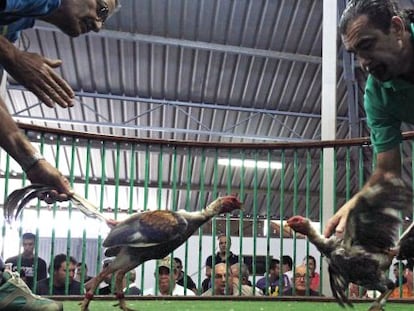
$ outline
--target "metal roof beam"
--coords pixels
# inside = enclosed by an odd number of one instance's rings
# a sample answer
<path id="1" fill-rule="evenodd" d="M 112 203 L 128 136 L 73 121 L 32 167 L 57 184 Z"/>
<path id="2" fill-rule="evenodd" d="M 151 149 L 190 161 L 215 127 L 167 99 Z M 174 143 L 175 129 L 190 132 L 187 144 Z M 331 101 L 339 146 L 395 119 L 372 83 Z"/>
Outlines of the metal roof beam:
<path id="1" fill-rule="evenodd" d="M 316 56 L 275 51 L 221 44 L 214 43 L 173 38 L 168 38 L 160 36 L 126 32 L 104 29 L 97 33 L 93 31 L 85 35 L 90 36 L 108 38 L 125 41 L 142 42 L 147 43 L 173 46 L 203 50 L 221 52 L 242 55 L 262 57 L 283 60 L 318 64 L 322 64 L 322 57 Z M 40 23 L 35 25 L 34 29 L 44 31 L 60 32 L 59 29 L 51 25 L 44 23 Z"/>
<path id="2" fill-rule="evenodd" d="M 75 91 L 75 95 L 79 97 L 86 97 L 102 99 L 113 100 L 137 102 L 146 103 L 187 107 L 196 108 L 221 110 L 252 113 L 256 114 L 257 113 L 272 115 L 278 115 L 290 117 L 315 118 L 320 119 L 322 115 L 318 114 L 305 113 L 288 111 L 274 110 L 256 108 L 252 108 L 236 106 L 222 105 L 199 102 L 188 102 L 173 100 L 149 98 L 145 98 L 136 96 L 132 96 L 108 94 L 93 92 Z M 22 85 L 10 84 L 7 89 L 14 90 L 18 90 L 28 92 Z M 344 121 L 348 121 L 348 117 L 343 117 L 337 116 L 337 120 Z"/>

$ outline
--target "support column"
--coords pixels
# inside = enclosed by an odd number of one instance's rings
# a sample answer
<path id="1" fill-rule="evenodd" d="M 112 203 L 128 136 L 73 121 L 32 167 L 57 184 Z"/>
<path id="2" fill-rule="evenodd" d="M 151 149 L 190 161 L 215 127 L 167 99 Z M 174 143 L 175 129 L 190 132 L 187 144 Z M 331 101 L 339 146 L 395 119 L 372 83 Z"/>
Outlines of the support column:
<path id="1" fill-rule="evenodd" d="M 322 79 L 321 128 L 321 134 L 322 140 L 332 140 L 336 138 L 336 110 L 337 62 L 336 40 L 337 36 L 337 17 L 338 13 L 337 6 L 337 1 L 327 0 L 323 0 L 323 26 L 322 49 Z M 325 149 L 323 153 L 324 160 L 323 163 L 323 182 L 322 197 L 323 215 L 322 220 L 322 229 L 333 214 L 334 182 L 334 150 L 332 149 Z M 329 284 L 329 277 L 326 264 L 323 264 L 323 275 L 321 280 L 323 285 L 322 289 L 324 296 L 332 296 Z"/>

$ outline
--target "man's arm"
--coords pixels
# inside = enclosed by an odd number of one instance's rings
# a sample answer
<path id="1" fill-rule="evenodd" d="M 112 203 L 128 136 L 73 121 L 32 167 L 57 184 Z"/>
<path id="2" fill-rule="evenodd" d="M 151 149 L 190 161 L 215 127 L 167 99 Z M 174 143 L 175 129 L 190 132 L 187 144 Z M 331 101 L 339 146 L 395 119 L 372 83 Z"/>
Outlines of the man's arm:
<path id="1" fill-rule="evenodd" d="M 16 46 L 7 40 L 4 36 L 0 36 L 0 63 L 5 69 L 14 79 L 36 95 L 40 100 L 50 107 L 54 107 L 55 103 L 62 107 L 69 107 L 73 106 L 74 92 L 65 80 L 64 80 L 53 70 L 62 64 L 61 60 L 52 60 L 41 56 L 37 54 L 19 50 Z"/>
<path id="2" fill-rule="evenodd" d="M 367 182 L 361 190 L 356 194 L 337 211 L 334 216 L 330 219 L 325 227 L 324 233 L 325 237 L 329 237 L 335 232 L 340 235 L 344 233 L 345 226 L 348 215 L 351 209 L 353 209 L 357 200 L 361 194 L 365 191 L 365 189 L 373 184 L 380 178 L 387 174 L 390 174 L 396 176 L 401 176 L 401 161 L 400 146 L 398 145 L 395 147 L 387 151 L 383 152 L 377 154 L 376 161 L 377 161 L 375 170 Z"/>
<path id="3" fill-rule="evenodd" d="M 39 183 L 55 187 L 58 191 L 51 191 L 46 196 L 41 198 L 50 203 L 57 201 L 67 200 L 71 194 L 71 190 L 68 181 L 60 172 L 44 159 L 40 157 L 38 152 L 18 127 L 9 113 L 3 100 L 0 97 L 0 146 L 21 165 L 27 176 L 32 183 Z"/>

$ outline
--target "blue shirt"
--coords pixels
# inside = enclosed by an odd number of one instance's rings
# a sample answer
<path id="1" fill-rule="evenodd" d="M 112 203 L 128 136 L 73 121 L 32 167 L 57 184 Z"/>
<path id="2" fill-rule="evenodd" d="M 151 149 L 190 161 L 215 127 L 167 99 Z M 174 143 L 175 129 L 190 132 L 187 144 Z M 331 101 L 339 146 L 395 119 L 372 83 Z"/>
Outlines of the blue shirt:
<path id="1" fill-rule="evenodd" d="M 6 37 L 9 41 L 14 42 L 18 39 L 21 31 L 22 30 L 33 27 L 36 18 L 42 16 L 48 15 L 49 14 L 60 6 L 62 0 L 7 0 L 5 9 L 0 12 L 0 34 Z"/>

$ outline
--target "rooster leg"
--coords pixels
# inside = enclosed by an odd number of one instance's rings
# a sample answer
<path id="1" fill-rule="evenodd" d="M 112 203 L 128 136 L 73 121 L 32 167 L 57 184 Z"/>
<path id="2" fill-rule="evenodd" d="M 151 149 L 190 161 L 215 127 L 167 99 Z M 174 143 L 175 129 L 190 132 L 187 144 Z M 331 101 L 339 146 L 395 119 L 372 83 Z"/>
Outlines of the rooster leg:
<path id="1" fill-rule="evenodd" d="M 100 272 L 97 276 L 93 278 L 85 284 L 85 289 L 86 291 L 85 296 L 82 302 L 80 303 L 81 307 L 81 311 L 88 311 L 88 307 L 91 300 L 93 299 L 94 293 L 99 284 L 109 275 L 113 273 L 116 270 L 112 268 L 111 269 L 111 265 L 109 265 Z"/>
<path id="2" fill-rule="evenodd" d="M 388 298 L 393 291 L 393 289 L 388 289 L 388 290 L 381 294 L 372 304 L 368 310 L 369 311 L 380 311 L 384 310 L 384 306 Z"/>
<path id="3" fill-rule="evenodd" d="M 118 272 L 115 279 L 115 287 L 116 297 L 119 301 L 120 302 L 113 306 L 118 306 L 124 311 L 134 311 L 134 310 L 127 307 L 126 304 L 125 296 L 123 290 L 123 280 L 127 271 L 129 271 L 129 268 L 126 272 L 124 269 L 119 271 Z"/>

